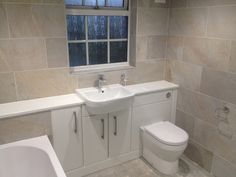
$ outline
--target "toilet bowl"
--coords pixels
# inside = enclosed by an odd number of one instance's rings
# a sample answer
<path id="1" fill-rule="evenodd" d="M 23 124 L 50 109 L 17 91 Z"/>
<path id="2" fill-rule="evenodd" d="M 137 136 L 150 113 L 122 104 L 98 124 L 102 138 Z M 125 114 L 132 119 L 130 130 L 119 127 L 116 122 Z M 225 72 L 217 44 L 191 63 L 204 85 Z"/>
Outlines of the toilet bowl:
<path id="1" fill-rule="evenodd" d="M 171 175 L 175 174 L 178 170 L 178 164 L 179 158 L 183 153 L 185 149 L 187 146 L 189 136 L 188 135 L 185 131 L 170 122 L 166 121 L 163 121 L 156 123 L 142 127 L 142 154 L 144 158 L 148 162 L 155 168 L 159 171 L 164 174 Z"/>

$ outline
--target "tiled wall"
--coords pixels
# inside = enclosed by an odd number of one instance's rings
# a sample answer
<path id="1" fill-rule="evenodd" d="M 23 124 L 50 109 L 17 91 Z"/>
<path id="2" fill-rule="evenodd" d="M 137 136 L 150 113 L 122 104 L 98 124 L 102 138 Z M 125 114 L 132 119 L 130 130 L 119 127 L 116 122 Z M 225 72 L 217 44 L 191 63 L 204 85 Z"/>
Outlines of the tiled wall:
<path id="1" fill-rule="evenodd" d="M 177 124 L 185 129 L 190 135 L 190 143 L 185 153 L 188 157 L 196 162 L 217 177 L 235 177 L 236 173 L 236 29 L 236 0 L 173 0 L 171 5 L 168 44 L 167 51 L 167 61 L 166 78 L 171 81 L 180 84 L 180 89 L 178 94 L 177 117 Z M 230 113 L 225 113 L 222 109 L 225 105 L 230 109 Z"/>
<path id="2" fill-rule="evenodd" d="M 63 0 L 0 0 L 0 103 L 13 102 L 13 101 L 30 99 L 64 94 L 73 93 L 75 88 L 92 86 L 98 74 L 87 74 L 73 75 L 69 73 L 67 44 L 66 37 L 66 28 L 64 2 Z M 137 62 L 132 62 L 137 68 L 128 70 L 129 83 L 136 83 L 150 81 L 160 80 L 164 78 L 165 59 L 168 10 L 167 5 L 158 5 L 154 4 L 154 0 L 137 0 L 132 0 L 133 5 L 132 10 L 132 17 L 134 20 L 139 19 L 132 24 L 132 31 L 131 35 L 132 41 L 131 53 L 134 60 L 137 57 Z M 105 73 L 109 84 L 119 82 L 121 71 Z M 137 55 L 135 43 L 136 39 L 138 43 L 137 46 Z"/>
<path id="3" fill-rule="evenodd" d="M 92 86 L 97 78 L 97 74 L 86 74 L 72 75 L 69 73 L 66 35 L 65 12 L 63 0 L 0 0 L 0 103 L 58 95 L 62 94 L 73 93 L 75 88 L 87 87 Z M 132 29 L 131 36 L 133 44 L 131 46 L 132 57 L 137 56 L 136 69 L 127 70 L 128 78 L 130 84 L 164 79 L 165 59 L 167 27 L 168 23 L 168 5 L 159 5 L 153 4 L 154 0 L 146 1 L 148 0 L 132 0 Z M 30 115 L 3 120 L 0 120 L 0 144 L 47 134 L 52 137 L 50 116 L 49 112 Z M 108 83 L 118 83 L 120 79 L 120 74 L 124 71 L 115 71 L 105 73 Z M 153 23 L 154 17 L 159 19 Z M 137 38 L 137 47 L 135 42 Z"/>

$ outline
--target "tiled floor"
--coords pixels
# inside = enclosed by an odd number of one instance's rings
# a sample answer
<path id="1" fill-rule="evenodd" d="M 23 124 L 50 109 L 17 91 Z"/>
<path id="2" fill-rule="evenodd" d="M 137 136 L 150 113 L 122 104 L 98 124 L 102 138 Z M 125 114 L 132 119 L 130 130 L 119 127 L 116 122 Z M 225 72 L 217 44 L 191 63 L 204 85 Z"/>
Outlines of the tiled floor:
<path id="1" fill-rule="evenodd" d="M 155 170 L 146 162 L 142 159 L 138 159 L 123 164 L 94 173 L 87 176 L 85 177 L 169 177 L 169 176 L 161 174 L 161 173 Z M 178 173 L 173 176 L 174 177 L 213 177 L 205 171 L 204 170 L 187 159 L 183 158 L 185 159 L 180 160 L 180 168 Z"/>

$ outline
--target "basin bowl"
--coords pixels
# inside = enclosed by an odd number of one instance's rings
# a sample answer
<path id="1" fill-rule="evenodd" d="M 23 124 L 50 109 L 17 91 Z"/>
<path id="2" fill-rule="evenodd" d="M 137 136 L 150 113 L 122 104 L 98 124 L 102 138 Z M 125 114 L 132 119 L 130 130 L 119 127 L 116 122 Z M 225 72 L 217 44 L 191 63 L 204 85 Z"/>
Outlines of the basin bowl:
<path id="1" fill-rule="evenodd" d="M 76 91 L 81 98 L 85 101 L 85 103 L 87 110 L 90 114 L 102 114 L 114 112 L 125 109 L 127 109 L 132 105 L 134 98 L 135 94 L 131 92 L 127 89 L 119 84 L 114 84 L 116 85 L 110 85 L 106 86 L 101 89 L 96 88 L 94 87 L 82 89 L 77 89 Z"/>

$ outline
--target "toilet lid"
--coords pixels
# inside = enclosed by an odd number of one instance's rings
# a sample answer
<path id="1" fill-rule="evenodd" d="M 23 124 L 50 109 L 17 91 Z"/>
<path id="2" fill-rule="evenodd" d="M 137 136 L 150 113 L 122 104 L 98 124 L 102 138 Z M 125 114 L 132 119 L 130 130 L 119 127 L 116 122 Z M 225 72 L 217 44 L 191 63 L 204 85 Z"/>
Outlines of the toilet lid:
<path id="1" fill-rule="evenodd" d="M 187 142 L 188 140 L 188 135 L 185 131 L 171 123 L 167 121 L 164 121 L 160 122 L 146 126 L 145 129 L 149 134 L 161 142 L 168 145 L 181 145 Z"/>

